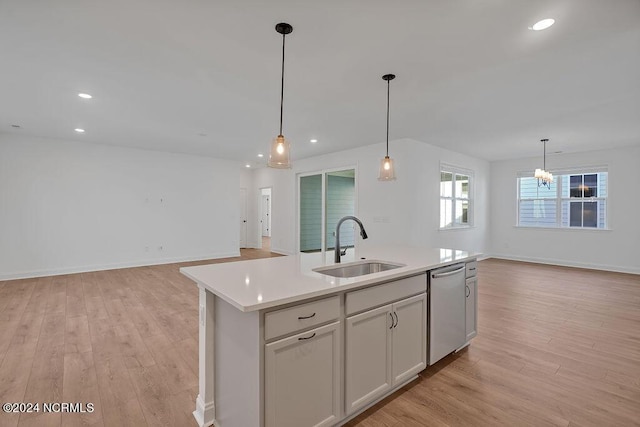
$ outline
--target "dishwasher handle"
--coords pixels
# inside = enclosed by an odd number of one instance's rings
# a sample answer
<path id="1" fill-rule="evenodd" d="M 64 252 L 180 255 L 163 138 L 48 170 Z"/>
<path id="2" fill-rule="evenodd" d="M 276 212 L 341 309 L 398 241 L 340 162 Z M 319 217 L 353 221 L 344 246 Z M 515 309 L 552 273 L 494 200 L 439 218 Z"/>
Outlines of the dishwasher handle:
<path id="1" fill-rule="evenodd" d="M 447 272 L 442 273 L 438 273 L 432 274 L 432 278 L 436 279 L 437 278 L 447 277 L 461 272 L 465 270 L 465 266 L 464 265 L 459 268 L 458 269 Z"/>

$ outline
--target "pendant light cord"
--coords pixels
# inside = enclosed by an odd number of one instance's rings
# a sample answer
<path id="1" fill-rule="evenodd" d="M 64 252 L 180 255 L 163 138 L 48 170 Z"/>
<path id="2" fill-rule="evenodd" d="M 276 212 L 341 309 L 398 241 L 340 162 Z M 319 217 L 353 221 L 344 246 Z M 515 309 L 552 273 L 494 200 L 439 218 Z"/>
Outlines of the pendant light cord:
<path id="1" fill-rule="evenodd" d="M 389 107 L 390 87 L 390 80 L 387 80 L 388 85 L 387 100 L 387 126 L 386 145 L 386 157 L 388 157 L 389 139 Z"/>
<path id="2" fill-rule="evenodd" d="M 284 75 L 285 53 L 285 34 L 283 34 L 282 54 L 282 58 L 281 81 L 281 94 L 280 117 L 280 130 L 279 135 L 282 135 L 283 113 L 283 106 L 284 84 Z"/>

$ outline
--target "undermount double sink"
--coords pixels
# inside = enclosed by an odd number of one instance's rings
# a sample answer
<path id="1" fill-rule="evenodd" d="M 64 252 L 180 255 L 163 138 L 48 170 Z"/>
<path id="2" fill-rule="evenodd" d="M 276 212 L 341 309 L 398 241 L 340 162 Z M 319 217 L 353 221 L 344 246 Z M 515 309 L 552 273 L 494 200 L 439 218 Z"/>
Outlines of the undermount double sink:
<path id="1" fill-rule="evenodd" d="M 330 276 L 344 278 L 351 278 L 390 270 L 406 266 L 402 264 L 376 260 L 368 260 L 336 266 L 335 265 L 313 269 L 313 271 Z"/>

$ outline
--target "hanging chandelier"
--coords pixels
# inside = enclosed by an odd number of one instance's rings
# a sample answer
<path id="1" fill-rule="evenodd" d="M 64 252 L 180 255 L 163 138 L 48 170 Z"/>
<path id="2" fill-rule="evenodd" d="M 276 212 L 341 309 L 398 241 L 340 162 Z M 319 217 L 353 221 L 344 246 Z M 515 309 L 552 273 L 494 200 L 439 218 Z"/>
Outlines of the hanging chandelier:
<path id="1" fill-rule="evenodd" d="M 290 153 L 290 143 L 283 135 L 282 129 L 283 117 L 284 74 L 285 48 L 285 36 L 293 31 L 293 29 L 291 25 L 287 23 L 278 23 L 275 28 L 278 33 L 282 35 L 282 51 L 281 86 L 280 120 L 280 131 L 277 137 L 273 139 L 271 144 L 270 153 L 267 165 L 270 167 L 284 169 L 291 168 Z"/>
<path id="2" fill-rule="evenodd" d="M 394 165 L 393 160 L 389 156 L 389 103 L 390 85 L 390 81 L 397 77 L 393 74 L 387 74 L 382 76 L 382 79 L 386 81 L 388 85 L 387 92 L 387 122 L 386 145 L 386 155 L 381 161 L 378 180 L 384 181 L 395 180 L 395 176 Z"/>
<path id="3" fill-rule="evenodd" d="M 546 144 L 548 141 L 548 139 L 541 139 L 541 142 L 543 142 L 543 168 L 541 169 L 537 168 L 535 171 L 534 176 L 538 181 L 538 186 L 544 186 L 550 188 L 553 181 L 553 176 L 550 172 L 546 170 Z"/>

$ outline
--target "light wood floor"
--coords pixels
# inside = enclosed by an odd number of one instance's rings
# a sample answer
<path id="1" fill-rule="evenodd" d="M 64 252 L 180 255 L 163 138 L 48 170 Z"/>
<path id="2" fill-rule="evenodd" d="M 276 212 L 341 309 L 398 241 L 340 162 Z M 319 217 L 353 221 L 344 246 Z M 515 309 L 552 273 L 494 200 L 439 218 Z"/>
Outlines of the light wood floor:
<path id="1" fill-rule="evenodd" d="M 421 378 L 352 421 L 349 426 L 490 426 L 558 425 L 621 426 L 640 425 L 640 276 L 493 260 L 479 262 L 479 335 L 467 350 L 450 356 L 423 372 Z M 93 402 L 96 410 L 91 414 L 0 414 L 0 426 L 71 426 L 75 425 L 136 426 L 196 426 L 191 414 L 197 392 L 197 287 L 177 271 L 179 266 L 201 264 L 187 263 L 13 281 L 0 282 L 0 402 Z M 205 262 L 220 262 L 269 256 L 269 251 L 243 250 L 241 258 Z"/>

